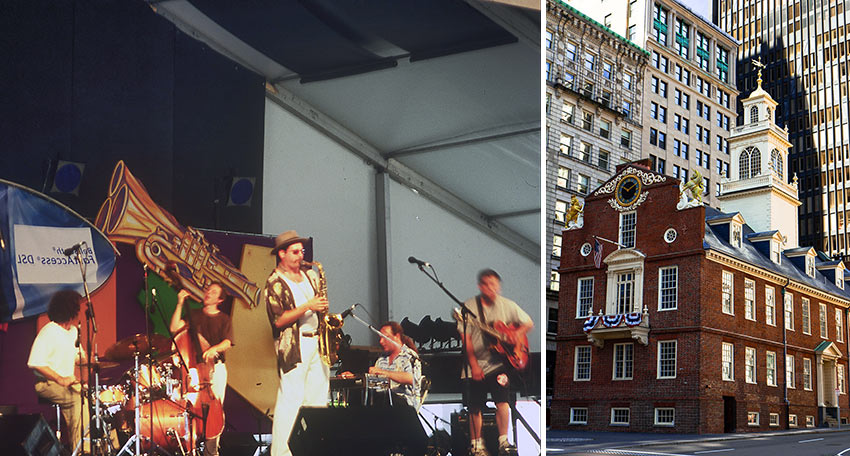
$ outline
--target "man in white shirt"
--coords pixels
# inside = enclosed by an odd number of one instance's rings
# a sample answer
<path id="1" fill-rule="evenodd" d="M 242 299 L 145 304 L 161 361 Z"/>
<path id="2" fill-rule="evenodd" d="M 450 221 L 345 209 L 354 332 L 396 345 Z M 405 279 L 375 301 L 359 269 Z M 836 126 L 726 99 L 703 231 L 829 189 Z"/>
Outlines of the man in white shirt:
<path id="1" fill-rule="evenodd" d="M 53 295 L 49 303 L 47 313 L 50 320 L 39 332 L 33 343 L 28 361 L 28 367 L 34 371 L 36 377 L 35 390 L 40 397 L 59 405 L 68 429 L 72 448 L 82 440 L 82 425 L 81 414 L 83 407 L 80 391 L 80 380 L 75 374 L 75 362 L 85 361 L 85 353 L 80 347 L 78 326 L 79 322 L 80 304 L 82 296 L 74 290 L 62 290 Z"/>

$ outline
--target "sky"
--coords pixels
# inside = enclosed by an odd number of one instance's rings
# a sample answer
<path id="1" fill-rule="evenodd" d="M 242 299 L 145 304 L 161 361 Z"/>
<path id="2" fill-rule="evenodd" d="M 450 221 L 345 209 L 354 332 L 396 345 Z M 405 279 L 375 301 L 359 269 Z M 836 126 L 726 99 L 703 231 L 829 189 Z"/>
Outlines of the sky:
<path id="1" fill-rule="evenodd" d="M 678 0 L 683 4 L 689 7 L 690 9 L 709 21 L 711 21 L 712 3 L 710 0 Z"/>

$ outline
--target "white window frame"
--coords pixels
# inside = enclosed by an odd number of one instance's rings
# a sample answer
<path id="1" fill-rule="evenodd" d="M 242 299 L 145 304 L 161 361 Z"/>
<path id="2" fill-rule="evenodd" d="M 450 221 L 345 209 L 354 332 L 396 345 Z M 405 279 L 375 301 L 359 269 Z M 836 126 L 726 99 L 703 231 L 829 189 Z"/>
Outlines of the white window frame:
<path id="1" fill-rule="evenodd" d="M 721 359 L 721 377 L 723 381 L 734 381 L 734 346 L 732 343 L 722 342 Z M 728 364 L 728 370 L 726 369 Z"/>
<path id="2" fill-rule="evenodd" d="M 595 282 L 594 277 L 582 277 L 577 279 L 576 296 L 576 319 L 585 319 L 593 314 L 593 308 L 594 290 Z M 589 281 L 590 292 L 589 296 L 583 296 L 584 284 Z M 582 310 L 583 304 L 587 304 L 586 300 L 589 300 L 589 305 L 587 309 L 587 313 L 583 313 Z"/>
<path id="3" fill-rule="evenodd" d="M 658 271 L 658 311 L 662 311 L 677 310 L 678 306 L 678 266 L 670 266 L 666 267 L 660 267 Z M 671 302 L 663 303 L 664 291 L 670 291 L 672 295 L 672 306 L 670 306 Z M 665 288 L 665 274 L 674 274 L 672 286 L 668 283 Z"/>
<path id="4" fill-rule="evenodd" d="M 586 425 L 588 417 L 588 408 L 584 407 L 571 407 L 570 412 L 570 420 L 569 424 L 579 424 Z M 575 412 L 583 409 L 584 413 L 584 421 L 576 420 Z"/>
<path id="5" fill-rule="evenodd" d="M 615 426 L 630 426 L 630 408 L 626 407 L 612 407 L 611 410 L 610 425 Z M 627 421 L 615 421 L 616 413 L 618 411 L 626 411 L 626 415 Z"/>
<path id="6" fill-rule="evenodd" d="M 675 427 L 675 407 L 656 407 L 654 410 L 654 426 Z M 662 421 L 659 419 L 661 412 L 668 413 L 666 412 L 672 413 L 669 421 Z"/>
<path id="7" fill-rule="evenodd" d="M 784 322 L 787 330 L 794 331 L 794 318 L 793 295 L 790 293 L 786 293 L 784 300 Z"/>
<path id="8" fill-rule="evenodd" d="M 760 425 L 760 412 L 748 411 L 747 414 L 747 425 L 751 427 L 759 427 Z"/>
<path id="9" fill-rule="evenodd" d="M 845 369 L 843 364 L 836 364 L 836 374 L 838 378 L 838 386 L 840 395 L 846 394 L 846 384 Z"/>
<path id="10" fill-rule="evenodd" d="M 789 414 L 789 427 L 795 428 L 798 427 L 798 419 L 796 414 Z"/>
<path id="11" fill-rule="evenodd" d="M 827 306 L 825 303 L 819 303 L 819 321 L 820 337 L 823 339 L 828 339 L 828 335 Z"/>
<path id="12" fill-rule="evenodd" d="M 778 427 L 780 424 L 780 417 L 779 413 L 771 412 L 769 414 L 769 426 L 772 427 Z"/>
<path id="13" fill-rule="evenodd" d="M 803 358 L 803 389 L 807 391 L 812 391 L 812 364 L 811 359 L 807 358 Z"/>
<path id="14" fill-rule="evenodd" d="M 755 289 L 756 285 L 755 281 L 746 277 L 744 280 L 744 289 L 745 319 L 755 321 L 756 319 L 756 307 L 755 303 L 756 295 Z"/>
<path id="15" fill-rule="evenodd" d="M 766 351 L 766 385 L 774 387 L 778 386 L 777 379 L 776 357 L 776 353 L 772 351 Z"/>
<path id="16" fill-rule="evenodd" d="M 574 358 L 574 362 L 573 381 L 577 382 L 582 381 L 590 381 L 592 376 L 592 346 L 588 345 L 580 345 L 575 347 Z M 579 361 L 580 351 L 584 351 L 586 348 L 587 354 L 587 374 L 586 378 L 579 378 Z"/>
<path id="17" fill-rule="evenodd" d="M 558 271 L 554 270 L 550 272 L 549 290 L 554 291 L 559 291 L 560 287 L 560 275 Z"/>
<path id="18" fill-rule="evenodd" d="M 671 340 L 661 340 L 657 342 L 657 379 L 675 379 L 677 375 L 677 358 L 678 354 L 677 339 Z M 668 346 L 672 345 L 672 375 L 662 375 L 662 345 Z M 665 358 L 663 361 L 670 362 L 670 359 Z"/>
<path id="19" fill-rule="evenodd" d="M 776 326 L 776 311 L 775 294 L 775 290 L 773 287 L 766 285 L 765 288 L 765 312 L 766 324 L 772 326 Z"/>
<path id="20" fill-rule="evenodd" d="M 771 260 L 777 264 L 781 264 L 781 251 L 779 241 L 775 240 L 770 240 L 771 256 Z"/>
<path id="21" fill-rule="evenodd" d="M 615 287 L 614 314 L 623 314 L 630 313 L 635 311 L 636 287 L 636 272 L 632 270 L 630 271 L 621 271 L 615 274 Z M 632 275 L 630 280 L 625 276 Z"/>
<path id="22" fill-rule="evenodd" d="M 815 417 L 811 415 L 806 415 L 806 427 L 809 428 L 814 428 L 815 426 Z"/>
<path id="23" fill-rule="evenodd" d="M 815 274 L 815 265 L 814 256 L 810 255 L 807 254 L 805 258 L 806 273 L 809 277 L 814 278 Z"/>
<path id="24" fill-rule="evenodd" d="M 807 335 L 811 335 L 811 330 L 810 299 L 803 297 L 801 300 L 801 304 L 802 332 Z"/>
<path id="25" fill-rule="evenodd" d="M 621 212 L 619 217 L 618 240 L 620 244 L 626 246 L 625 248 L 635 248 L 636 244 L 636 211 L 630 211 L 626 212 Z M 627 218 L 633 218 L 630 227 L 632 229 L 625 229 Z M 627 243 L 626 236 L 630 235 L 631 243 Z"/>
<path id="26" fill-rule="evenodd" d="M 745 347 L 745 379 L 746 383 L 755 384 L 757 383 L 757 368 L 756 349 L 751 347 Z"/>
<path id="27" fill-rule="evenodd" d="M 741 248 L 742 234 L 742 228 L 741 224 L 734 222 L 730 222 L 730 228 L 729 235 L 730 233 L 729 244 L 736 248 Z"/>
<path id="28" fill-rule="evenodd" d="M 785 372 L 786 386 L 790 389 L 796 389 L 795 382 L 795 360 L 794 355 L 786 355 L 785 366 Z"/>
<path id="29" fill-rule="evenodd" d="M 836 341 L 842 343 L 844 342 L 844 328 L 843 313 L 841 309 L 834 309 L 835 314 L 836 334 Z"/>
<path id="30" fill-rule="evenodd" d="M 620 343 L 614 344 L 614 348 L 612 356 L 613 360 L 612 380 L 617 381 L 624 381 L 633 380 L 634 372 L 634 343 Z M 618 364 L 622 364 L 622 375 L 618 377 L 617 373 L 618 369 Z M 619 354 L 622 354 L 622 360 L 618 360 Z M 627 360 L 627 355 L 630 355 Z"/>
<path id="31" fill-rule="evenodd" d="M 729 315 L 734 315 L 734 274 L 730 271 L 723 270 L 722 273 L 721 302 L 721 307 L 722 313 Z M 728 310 L 727 307 L 727 296 L 728 298 Z"/>

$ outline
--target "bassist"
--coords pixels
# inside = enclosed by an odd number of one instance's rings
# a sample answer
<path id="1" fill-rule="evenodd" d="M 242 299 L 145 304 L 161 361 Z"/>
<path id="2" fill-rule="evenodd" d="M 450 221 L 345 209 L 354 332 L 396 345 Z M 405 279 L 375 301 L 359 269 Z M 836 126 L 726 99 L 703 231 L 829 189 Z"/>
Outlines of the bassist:
<path id="1" fill-rule="evenodd" d="M 499 354 L 493 351 L 487 336 L 473 324 L 467 324 L 465 346 L 468 365 L 463 369 L 462 376 L 469 384 L 469 395 L 468 399 L 471 447 L 470 456 L 487 456 L 482 433 L 482 418 L 481 409 L 485 406 L 488 391 L 496 405 L 496 421 L 499 434 L 499 454 L 507 454 L 512 448 L 507 437 L 510 412 L 509 401 L 510 384 L 509 379 L 510 364 Z M 478 273 L 479 295 L 466 301 L 465 306 L 477 314 L 477 318 L 485 325 L 491 326 L 498 321 L 511 326 L 515 329 L 509 336 L 511 343 L 518 344 L 534 326 L 529 315 L 514 302 L 500 295 L 501 281 L 500 275 L 491 269 L 485 269 Z M 463 322 L 459 321 L 458 329 L 463 335 Z"/>

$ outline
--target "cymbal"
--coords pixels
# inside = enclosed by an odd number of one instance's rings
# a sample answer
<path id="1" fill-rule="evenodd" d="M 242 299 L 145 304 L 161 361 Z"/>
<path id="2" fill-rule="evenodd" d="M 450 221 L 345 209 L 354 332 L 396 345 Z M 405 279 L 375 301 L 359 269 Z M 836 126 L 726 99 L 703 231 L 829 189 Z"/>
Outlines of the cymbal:
<path id="1" fill-rule="evenodd" d="M 91 361 L 87 362 L 81 362 L 76 364 L 76 366 L 83 368 L 91 367 L 92 368 L 108 369 L 120 366 L 117 362 L 99 361 L 97 362 Z"/>
<path id="2" fill-rule="evenodd" d="M 169 338 L 158 334 L 153 334 L 149 341 L 147 335 L 136 334 L 135 335 L 125 338 L 117 342 L 106 350 L 105 354 L 102 358 L 106 360 L 115 361 L 123 361 L 133 359 L 136 354 L 140 356 L 145 356 L 151 353 L 155 355 L 160 356 L 164 354 L 171 353 L 171 342 Z"/>

